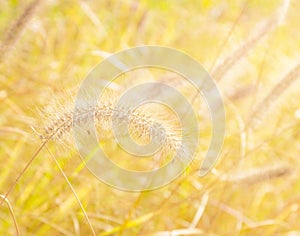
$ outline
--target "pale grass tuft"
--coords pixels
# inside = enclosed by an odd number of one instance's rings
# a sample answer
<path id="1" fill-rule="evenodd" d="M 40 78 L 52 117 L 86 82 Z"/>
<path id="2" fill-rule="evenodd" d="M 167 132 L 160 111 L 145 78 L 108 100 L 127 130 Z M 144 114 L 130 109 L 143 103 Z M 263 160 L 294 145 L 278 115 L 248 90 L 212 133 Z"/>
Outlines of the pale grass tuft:
<path id="1" fill-rule="evenodd" d="M 271 180 L 282 177 L 285 177 L 291 175 L 293 171 L 293 168 L 289 165 L 283 164 L 279 164 L 275 166 L 268 166 L 264 168 L 254 169 L 251 170 L 247 172 L 242 173 L 230 174 L 223 174 L 219 173 L 215 168 L 212 172 L 219 177 L 222 181 L 232 182 L 240 184 L 248 185 L 252 185 Z"/>
<path id="2" fill-rule="evenodd" d="M 131 110 L 124 106 L 120 106 L 116 107 L 115 101 L 106 97 L 99 102 L 94 110 L 90 105 L 81 105 L 79 112 L 78 111 L 74 117 L 74 107 L 70 104 L 60 104 L 58 101 L 56 105 L 50 105 L 50 109 L 46 109 L 40 113 L 44 118 L 45 122 L 40 127 L 36 127 L 37 132 L 42 141 L 50 139 L 56 140 L 65 143 L 71 143 L 69 142 L 72 138 L 73 140 L 72 133 L 74 122 L 83 124 L 94 114 L 96 128 L 100 130 L 108 131 L 112 130 L 112 124 L 113 116 L 116 115 L 116 119 L 127 119 L 128 121 L 129 134 L 142 143 L 147 143 L 152 139 L 157 145 L 162 145 L 161 154 L 165 156 L 178 152 L 179 157 L 183 157 L 187 155 L 184 150 L 180 149 L 181 145 L 181 128 L 174 125 L 171 121 L 164 119 L 159 119 L 151 113 L 139 108 Z"/>
<path id="3" fill-rule="evenodd" d="M 262 23 L 262 27 L 260 24 L 258 27 L 259 28 L 257 33 L 251 38 L 235 50 L 231 55 L 224 59 L 222 63 L 217 66 L 212 72 L 212 76 L 216 81 L 220 81 L 225 75 L 238 61 L 246 56 L 248 52 L 270 32 L 270 30 L 274 29 L 274 19 L 272 18 Z"/>
<path id="4" fill-rule="evenodd" d="M 300 64 L 299 64 L 295 67 L 284 76 L 273 88 L 269 93 L 256 107 L 253 112 L 251 116 L 251 120 L 249 121 L 249 125 L 252 125 L 252 128 L 255 128 L 261 121 L 268 112 L 269 111 L 275 106 L 276 102 L 283 94 L 283 93 L 297 81 L 300 75 Z"/>
<path id="5" fill-rule="evenodd" d="M 256 31 L 253 37 L 249 39 L 239 47 L 229 56 L 224 59 L 222 63 L 217 66 L 212 72 L 212 76 L 216 81 L 220 81 L 225 75 L 238 61 L 246 56 L 250 50 L 266 37 L 269 34 L 273 31 L 279 26 L 283 24 L 285 18 L 289 7 L 289 0 L 284 0 L 282 4 L 278 9 L 276 14 L 263 22 L 258 24 Z M 233 30 L 236 24 L 236 22 L 232 29 Z M 229 37 L 228 35 L 225 43 Z"/>
<path id="6" fill-rule="evenodd" d="M 21 36 L 23 31 L 30 20 L 34 14 L 37 8 L 41 2 L 41 0 L 34 0 L 26 7 L 24 11 L 19 17 L 7 30 L 0 46 L 0 62 L 4 60 L 6 55 L 8 55 Z"/>

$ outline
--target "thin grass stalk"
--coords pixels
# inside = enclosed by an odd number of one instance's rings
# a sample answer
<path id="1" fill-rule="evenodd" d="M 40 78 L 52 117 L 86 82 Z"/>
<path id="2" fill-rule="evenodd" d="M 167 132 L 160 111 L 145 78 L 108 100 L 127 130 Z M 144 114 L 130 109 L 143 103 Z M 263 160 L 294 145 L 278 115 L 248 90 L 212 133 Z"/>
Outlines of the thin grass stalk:
<path id="1" fill-rule="evenodd" d="M 46 144 L 46 148 L 48 152 L 54 161 L 58 168 L 61 173 L 69 186 L 79 205 L 84 215 L 91 230 L 93 235 L 96 236 L 96 233 L 94 229 L 86 212 L 75 190 L 70 182 L 68 178 L 62 169 L 59 163 L 56 158 Z"/>
<path id="2" fill-rule="evenodd" d="M 19 236 L 21 235 L 18 224 L 16 218 L 14 214 L 13 208 L 6 196 L 5 196 L 1 194 L 0 193 L 0 197 L 6 202 L 12 217 L 14 224 L 16 232 L 16 235 Z"/>

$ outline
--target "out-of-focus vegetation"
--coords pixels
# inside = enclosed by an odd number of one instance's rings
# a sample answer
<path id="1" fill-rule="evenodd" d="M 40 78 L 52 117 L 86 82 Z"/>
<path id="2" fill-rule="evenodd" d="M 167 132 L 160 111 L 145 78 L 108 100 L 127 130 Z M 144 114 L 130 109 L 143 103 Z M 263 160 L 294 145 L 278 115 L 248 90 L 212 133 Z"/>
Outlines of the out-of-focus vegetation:
<path id="1" fill-rule="evenodd" d="M 228 1 L 206 0 L 143 1 L 123 0 L 85 1 L 81 0 L 39 0 L 32 1 L 0 0 L 0 153 L 0 190 L 2 205 L 0 209 L 0 235 L 12 235 L 18 233 L 24 235 L 92 235 L 93 231 L 99 235 L 300 235 L 300 183 L 299 178 L 300 124 L 299 63 L 300 65 L 299 1 L 265 0 L 232 0 Z M 187 53 L 196 59 L 211 73 L 224 97 L 227 115 L 227 128 L 225 141 L 219 161 L 213 170 L 203 178 L 198 177 L 199 161 L 192 164 L 184 174 L 172 183 L 155 191 L 136 193 L 117 190 L 100 182 L 83 166 L 76 150 L 64 142 L 51 140 L 43 147 L 24 173 L 22 172 L 42 143 L 30 126 L 43 126 L 45 117 L 39 113 L 37 108 L 47 107 L 69 90 L 75 90 L 91 69 L 109 54 L 138 45 L 159 45 L 177 48 Z M 200 144 L 199 156 L 203 154 L 209 142 L 210 132 L 208 111 L 199 109 Z M 114 161 L 118 161 L 113 151 L 113 146 L 104 146 L 107 152 L 112 152 Z M 9 195 L 4 197 L 11 187 Z"/>

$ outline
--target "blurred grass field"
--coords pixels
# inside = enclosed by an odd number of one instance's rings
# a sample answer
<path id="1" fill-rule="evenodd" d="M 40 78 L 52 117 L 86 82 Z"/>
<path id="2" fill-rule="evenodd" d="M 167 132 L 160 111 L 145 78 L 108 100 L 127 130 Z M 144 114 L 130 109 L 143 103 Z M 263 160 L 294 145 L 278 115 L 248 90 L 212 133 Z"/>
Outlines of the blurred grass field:
<path id="1" fill-rule="evenodd" d="M 108 0 L 94 1 L 72 0 L 37 0 L 33 1 L 0 0 L 0 190 L 2 205 L 0 209 L 0 235 L 94 235 L 147 235 L 284 235 L 293 236 L 300 235 L 300 163 L 299 159 L 300 143 L 300 96 L 299 89 L 300 66 L 299 0 L 232 0 L 228 1 L 208 0 L 178 0 L 170 1 L 141 0 Z M 199 160 L 191 165 L 183 175 L 167 186 L 154 191 L 138 193 L 122 191 L 112 188 L 99 181 L 83 166 L 76 150 L 68 145 L 52 140 L 43 147 L 24 173 L 22 171 L 43 143 L 30 126 L 41 126 L 46 122 L 38 110 L 53 104 L 55 99 L 70 90 L 75 90 L 91 69 L 109 54 L 138 45 L 157 45 L 173 47 L 188 54 L 197 60 L 211 73 L 224 97 L 227 117 L 227 129 L 223 148 L 217 164 L 209 174 L 202 178 L 198 177 Z M 199 119 L 201 149 L 208 146 L 210 134 L 209 116 L 204 108 L 198 111 Z M 105 149 L 114 153 L 108 144 Z M 199 149 L 199 156 L 206 151 Z M 11 187 L 9 195 L 4 197 Z"/>

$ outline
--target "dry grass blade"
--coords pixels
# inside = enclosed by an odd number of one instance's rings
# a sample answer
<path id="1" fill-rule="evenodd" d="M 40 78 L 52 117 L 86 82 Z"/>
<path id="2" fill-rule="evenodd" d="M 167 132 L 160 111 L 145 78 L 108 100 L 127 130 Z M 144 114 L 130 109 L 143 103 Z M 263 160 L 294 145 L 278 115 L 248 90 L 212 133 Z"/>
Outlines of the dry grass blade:
<path id="1" fill-rule="evenodd" d="M 213 200 L 212 201 L 211 199 L 210 204 L 219 208 L 220 210 L 237 219 L 238 223 L 239 232 L 242 230 L 241 226 L 243 222 L 247 227 L 252 228 L 256 228 L 268 225 L 272 225 L 280 223 L 275 220 L 266 220 L 258 222 L 257 222 L 246 216 L 241 212 L 221 202 Z"/>
<path id="2" fill-rule="evenodd" d="M 51 222 L 47 219 L 43 217 L 39 216 L 41 215 L 35 215 L 33 214 L 29 216 L 32 217 L 30 218 L 37 220 L 43 224 L 43 225 L 47 225 L 56 230 L 59 235 L 72 236 L 74 236 L 74 234 L 70 232 L 69 232 L 58 225 Z"/>
<path id="3" fill-rule="evenodd" d="M 171 236 L 169 235 L 173 236 L 188 235 L 204 235 L 204 232 L 200 229 L 176 229 L 178 230 L 165 231 L 161 231 L 153 234 L 153 235 L 158 236 Z"/>
<path id="4" fill-rule="evenodd" d="M 141 216 L 134 219 L 132 219 L 129 221 L 127 221 L 125 226 L 123 225 L 115 227 L 112 229 L 107 231 L 100 234 L 98 235 L 122 235 L 123 230 L 126 229 L 132 228 L 138 226 L 143 224 L 141 223 L 144 223 L 148 221 L 152 218 L 161 211 L 157 211 L 159 212 L 152 212 Z"/>
<path id="5" fill-rule="evenodd" d="M 201 203 L 200 203 L 197 211 L 191 223 L 189 228 L 192 229 L 192 228 L 196 228 L 204 212 L 208 202 L 209 198 L 209 193 L 207 192 L 206 191 L 202 197 Z"/>

